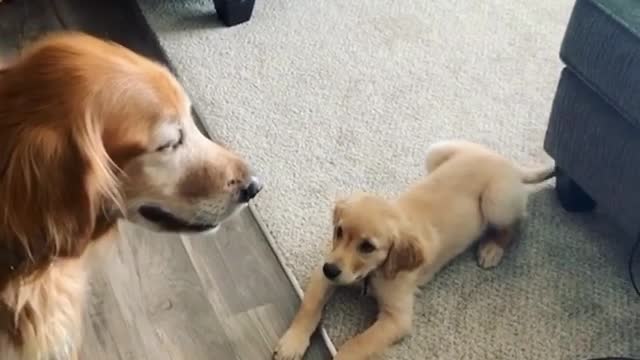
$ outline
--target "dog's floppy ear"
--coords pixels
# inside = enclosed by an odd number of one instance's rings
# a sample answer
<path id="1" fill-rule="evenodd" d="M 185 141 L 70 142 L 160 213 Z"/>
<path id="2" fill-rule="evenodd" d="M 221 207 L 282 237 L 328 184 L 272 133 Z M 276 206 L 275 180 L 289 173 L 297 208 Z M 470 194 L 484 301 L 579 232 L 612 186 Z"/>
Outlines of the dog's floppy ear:
<path id="1" fill-rule="evenodd" d="M 425 259 L 423 252 L 423 248 L 416 236 L 410 232 L 404 231 L 399 231 L 394 237 L 386 260 L 383 265 L 383 273 L 386 278 L 390 279 L 396 276 L 399 272 L 406 271 L 410 271 L 415 269 L 424 263 Z"/>
<path id="2" fill-rule="evenodd" d="M 112 176 L 104 173 L 106 165 L 100 155 L 100 143 L 91 137 L 78 140 L 81 135 L 59 129 L 33 128 L 17 132 L 2 130 L 0 150 L 2 154 L 0 160 L 3 170 L 0 193 L 0 231 L 2 241 L 15 242 L 11 244 L 3 244 L 2 247 L 8 246 L 21 259 L 35 262 L 56 256 L 78 256 L 92 236 L 96 218 L 104 200 L 112 196 L 114 184 Z"/>
<path id="3" fill-rule="evenodd" d="M 97 215 L 105 204 L 120 203 L 114 169 L 102 143 L 102 126 L 99 114 L 93 113 L 79 74 L 64 66 L 66 53 L 62 49 L 44 48 L 17 62 L 3 73 L 0 85 L 0 172 L 0 253 L 12 253 L 21 266 L 37 267 L 57 256 L 75 256 L 80 254 L 92 236 Z"/>

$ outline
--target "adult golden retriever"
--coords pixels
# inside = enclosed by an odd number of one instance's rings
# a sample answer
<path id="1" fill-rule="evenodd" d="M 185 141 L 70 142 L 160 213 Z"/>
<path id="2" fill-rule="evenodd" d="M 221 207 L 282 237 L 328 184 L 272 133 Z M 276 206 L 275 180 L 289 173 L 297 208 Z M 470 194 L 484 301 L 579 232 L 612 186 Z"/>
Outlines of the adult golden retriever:
<path id="1" fill-rule="evenodd" d="M 167 69 L 118 45 L 79 33 L 63 32 L 48 36 L 30 45 L 13 61 L 0 72 L 0 353 L 3 359 L 26 360 L 76 359 L 81 340 L 81 326 L 90 255 L 96 252 L 98 240 L 106 236 L 121 217 L 158 231 L 199 232 L 215 229 L 224 220 L 257 194 L 261 187 L 239 156 L 207 139 L 197 128 L 192 117 L 190 101 L 180 85 Z"/>
<path id="2" fill-rule="evenodd" d="M 326 257 L 324 265 L 312 275 L 301 306 L 291 325 L 281 339 L 274 353 L 275 360 L 300 360 L 308 346 L 310 336 L 319 323 L 323 307 L 337 285 L 351 285 L 363 280 L 378 302 L 379 309 L 377 321 L 367 330 L 346 342 L 339 350 L 335 359 L 346 360 L 368 359 L 379 354 L 410 331 L 413 317 L 414 293 L 418 287 L 428 282 L 440 269 L 482 237 L 478 250 L 478 262 L 481 267 L 490 268 L 498 265 L 513 235 L 515 226 L 525 215 L 528 193 L 525 184 L 541 182 L 553 175 L 553 166 L 530 171 L 517 166 L 498 154 L 480 145 L 463 141 L 448 141 L 432 145 L 427 151 L 426 164 L 427 175 L 395 199 L 391 200 L 365 193 L 356 194 L 336 202 L 333 218 L 333 249 Z"/>

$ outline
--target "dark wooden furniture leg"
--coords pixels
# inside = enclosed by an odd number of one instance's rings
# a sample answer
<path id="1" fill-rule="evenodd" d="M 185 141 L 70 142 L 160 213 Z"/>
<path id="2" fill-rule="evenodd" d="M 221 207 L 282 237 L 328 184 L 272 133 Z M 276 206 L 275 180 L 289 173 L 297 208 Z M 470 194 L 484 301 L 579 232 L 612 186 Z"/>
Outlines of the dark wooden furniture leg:
<path id="1" fill-rule="evenodd" d="M 218 16 L 225 25 L 230 27 L 242 23 L 247 22 L 251 17 L 255 2 L 255 0 L 213 0 Z"/>
<path id="2" fill-rule="evenodd" d="M 564 209 L 570 212 L 588 212 L 593 210 L 596 206 L 596 202 L 572 179 L 561 169 L 557 167 L 556 172 L 556 187 L 555 187 L 557 196 L 560 203 Z"/>

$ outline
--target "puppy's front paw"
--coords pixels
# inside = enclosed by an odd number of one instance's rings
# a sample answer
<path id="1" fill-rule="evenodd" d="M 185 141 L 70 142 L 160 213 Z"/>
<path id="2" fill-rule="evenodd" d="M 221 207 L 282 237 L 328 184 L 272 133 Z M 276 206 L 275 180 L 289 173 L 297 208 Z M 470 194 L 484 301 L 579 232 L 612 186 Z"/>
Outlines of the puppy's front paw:
<path id="1" fill-rule="evenodd" d="M 301 360 L 309 344 L 309 337 L 299 333 L 291 329 L 288 329 L 278 343 L 273 355 L 273 360 Z"/>
<path id="2" fill-rule="evenodd" d="M 341 348 L 333 358 L 333 360 L 369 360 L 380 359 L 382 358 L 368 356 L 364 354 L 361 354 L 356 351 L 349 351 Z"/>
<path id="3" fill-rule="evenodd" d="M 499 245 L 492 241 L 488 241 L 480 244 L 478 250 L 478 262 L 479 266 L 485 269 L 489 269 L 497 266 L 500 262 L 503 257 L 504 253 L 504 249 Z"/>
<path id="4" fill-rule="evenodd" d="M 341 351 L 339 351 L 333 358 L 333 360 L 355 360 L 358 359 L 352 356 L 348 353 Z"/>
<path id="5" fill-rule="evenodd" d="M 339 348 L 336 355 L 333 358 L 333 360 L 372 360 L 372 356 L 369 351 L 372 350 L 373 343 L 368 345 L 369 346 L 363 347 L 362 342 L 352 339 L 346 342 L 341 346 Z"/>

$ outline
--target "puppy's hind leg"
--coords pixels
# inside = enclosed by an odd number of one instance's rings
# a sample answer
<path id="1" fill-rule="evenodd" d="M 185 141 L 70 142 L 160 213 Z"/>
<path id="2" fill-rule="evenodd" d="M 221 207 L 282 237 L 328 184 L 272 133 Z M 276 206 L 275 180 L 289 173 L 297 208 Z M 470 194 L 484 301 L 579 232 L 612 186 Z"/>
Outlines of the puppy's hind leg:
<path id="1" fill-rule="evenodd" d="M 427 149 L 425 164 L 425 169 L 427 174 L 433 172 L 436 168 L 449 159 L 459 150 L 461 146 L 458 142 L 454 141 L 441 141 L 430 145 Z"/>
<path id="2" fill-rule="evenodd" d="M 477 253 L 479 266 L 486 269 L 496 267 L 502 259 L 507 248 L 511 242 L 515 234 L 516 227 L 521 219 L 526 215 L 527 193 L 525 188 L 519 178 L 509 176 L 491 181 L 481 196 L 481 208 L 483 215 L 487 220 L 489 224 L 489 228 L 486 235 L 479 244 Z"/>

